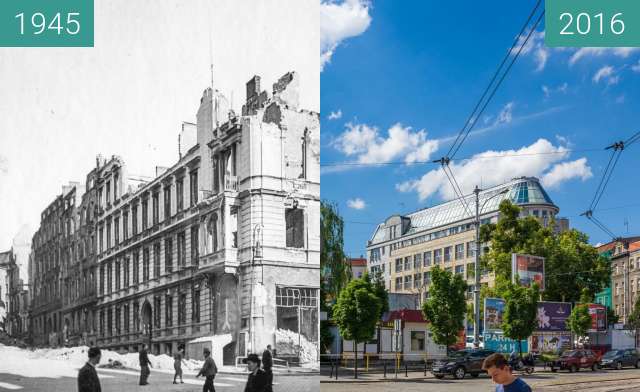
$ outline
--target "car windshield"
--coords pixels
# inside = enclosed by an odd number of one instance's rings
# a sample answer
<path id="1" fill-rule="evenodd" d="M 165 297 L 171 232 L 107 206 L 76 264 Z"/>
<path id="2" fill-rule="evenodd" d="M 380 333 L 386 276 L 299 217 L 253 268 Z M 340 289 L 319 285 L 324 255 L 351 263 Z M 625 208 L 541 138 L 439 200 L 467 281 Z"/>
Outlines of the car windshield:
<path id="1" fill-rule="evenodd" d="M 463 358 L 470 354 L 470 352 L 468 351 L 462 350 L 451 353 L 450 356 L 452 358 Z"/>
<path id="2" fill-rule="evenodd" d="M 577 355 L 578 353 L 578 351 L 566 351 L 560 356 L 565 357 L 572 357 Z"/>
<path id="3" fill-rule="evenodd" d="M 622 351 L 618 350 L 614 350 L 606 353 L 603 357 L 604 358 L 609 358 L 614 357 L 618 355 L 622 355 L 623 353 Z"/>

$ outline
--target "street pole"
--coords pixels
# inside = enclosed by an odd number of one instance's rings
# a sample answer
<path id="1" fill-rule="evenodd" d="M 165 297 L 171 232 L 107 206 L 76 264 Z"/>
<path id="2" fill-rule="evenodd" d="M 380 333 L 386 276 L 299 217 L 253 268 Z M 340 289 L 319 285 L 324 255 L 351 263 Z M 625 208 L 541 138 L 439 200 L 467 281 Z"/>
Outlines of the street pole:
<path id="1" fill-rule="evenodd" d="M 480 217 L 479 196 L 480 190 L 477 184 L 474 190 L 475 198 L 475 223 L 474 221 L 475 229 L 475 252 L 474 256 L 475 262 L 475 270 L 474 305 L 474 347 L 479 348 L 479 336 L 480 314 Z"/>

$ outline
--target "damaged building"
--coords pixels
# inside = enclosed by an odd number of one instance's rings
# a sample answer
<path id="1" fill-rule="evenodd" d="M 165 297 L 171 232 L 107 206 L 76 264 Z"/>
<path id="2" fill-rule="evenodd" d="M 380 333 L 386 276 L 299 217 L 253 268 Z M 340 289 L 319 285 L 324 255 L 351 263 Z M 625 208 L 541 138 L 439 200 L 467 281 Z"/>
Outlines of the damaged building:
<path id="1" fill-rule="evenodd" d="M 183 123 L 179 147 L 179 160 L 170 168 L 156 168 L 155 178 L 138 184 L 130 179 L 123 159 L 98 160 L 96 167 L 86 178 L 85 195 L 73 202 L 73 212 L 66 213 L 62 196 L 44 214 L 42 226 L 34 240 L 37 270 L 33 278 L 40 294 L 32 321 L 42 342 L 55 343 L 50 334 L 59 334 L 61 341 L 85 342 L 120 351 L 136 351 L 139 343 L 148 343 L 153 353 L 172 353 L 180 347 L 195 340 L 211 343 L 215 356 L 227 365 L 250 352 L 260 352 L 270 343 L 281 356 L 302 357 L 302 361 L 317 361 L 319 294 L 319 192 L 319 114 L 298 108 L 298 76 L 291 71 L 278 80 L 269 94 L 261 89 L 258 75 L 246 84 L 247 97 L 240 116 L 232 111 L 225 97 L 216 89 L 206 88 L 201 99 L 196 124 Z M 57 226 L 61 213 L 73 215 L 75 252 L 73 256 L 55 256 L 69 251 L 68 243 L 59 243 Z M 59 257 L 79 260 L 60 270 Z"/>

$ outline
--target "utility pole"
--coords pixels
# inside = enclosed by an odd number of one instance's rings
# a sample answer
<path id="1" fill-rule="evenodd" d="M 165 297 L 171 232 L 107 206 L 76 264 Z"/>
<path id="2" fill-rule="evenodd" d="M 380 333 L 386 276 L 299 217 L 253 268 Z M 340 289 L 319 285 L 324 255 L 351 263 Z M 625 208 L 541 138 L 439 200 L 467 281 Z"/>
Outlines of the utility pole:
<path id="1" fill-rule="evenodd" d="M 474 347 L 479 348 L 479 336 L 480 314 L 480 240 L 480 217 L 479 196 L 480 190 L 477 185 L 474 190 L 475 198 L 475 219 L 474 223 L 475 227 L 475 252 L 474 256 L 475 262 L 475 270 L 474 305 Z"/>

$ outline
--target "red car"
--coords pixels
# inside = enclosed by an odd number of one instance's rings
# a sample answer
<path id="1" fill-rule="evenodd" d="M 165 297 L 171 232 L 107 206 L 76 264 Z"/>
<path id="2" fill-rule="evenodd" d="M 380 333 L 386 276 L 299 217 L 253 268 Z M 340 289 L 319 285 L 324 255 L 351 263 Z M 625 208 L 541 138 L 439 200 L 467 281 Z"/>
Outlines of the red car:
<path id="1" fill-rule="evenodd" d="M 599 356 L 591 350 L 578 349 L 576 350 L 570 350 L 566 351 L 556 360 L 550 363 L 551 372 L 556 372 L 558 369 L 563 370 L 569 370 L 569 372 L 576 372 L 580 370 L 580 368 L 591 368 L 594 372 L 600 368 L 600 363 Z"/>

